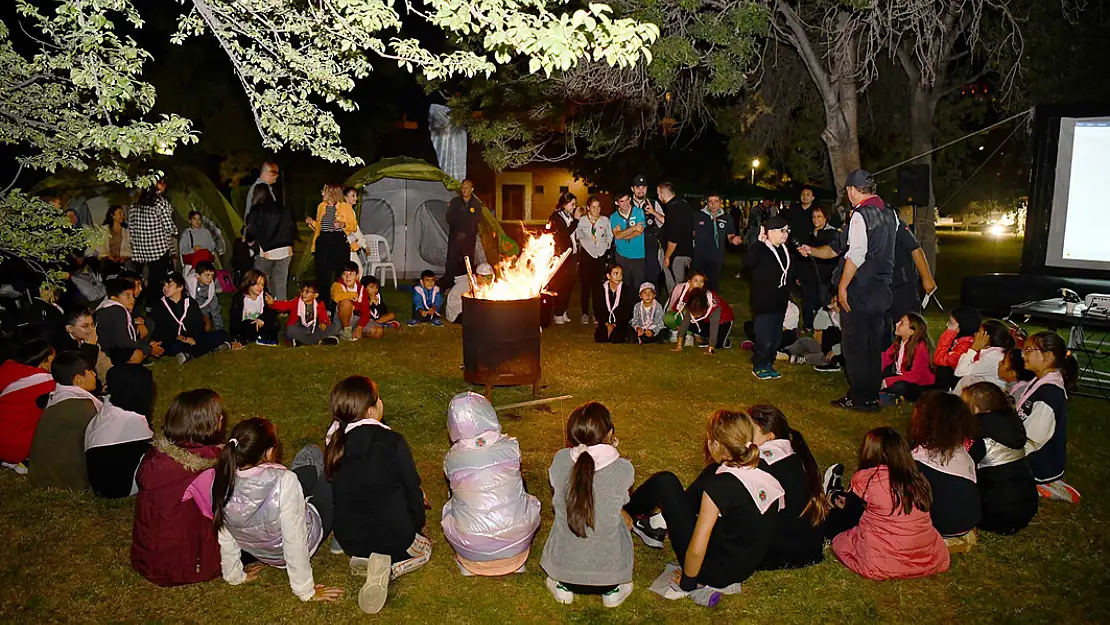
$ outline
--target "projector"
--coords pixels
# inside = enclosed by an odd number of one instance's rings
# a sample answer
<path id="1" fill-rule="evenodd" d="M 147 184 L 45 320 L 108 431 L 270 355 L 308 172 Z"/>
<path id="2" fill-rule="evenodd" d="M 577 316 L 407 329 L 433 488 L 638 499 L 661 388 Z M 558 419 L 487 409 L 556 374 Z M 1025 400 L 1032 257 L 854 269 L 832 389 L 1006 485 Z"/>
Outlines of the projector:
<path id="1" fill-rule="evenodd" d="M 1106 294 L 1088 294 L 1085 299 L 1086 309 L 1086 314 L 1098 316 L 1110 316 L 1110 295 Z"/>

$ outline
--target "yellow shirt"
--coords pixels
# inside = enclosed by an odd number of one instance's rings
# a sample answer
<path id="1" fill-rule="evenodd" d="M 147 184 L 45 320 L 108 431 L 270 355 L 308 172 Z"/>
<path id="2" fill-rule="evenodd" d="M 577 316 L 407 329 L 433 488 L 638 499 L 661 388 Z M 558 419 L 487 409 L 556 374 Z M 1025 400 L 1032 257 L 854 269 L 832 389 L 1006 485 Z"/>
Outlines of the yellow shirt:
<path id="1" fill-rule="evenodd" d="M 342 282 L 336 282 L 331 285 L 330 295 L 331 299 L 336 303 L 344 301 L 357 301 L 360 291 L 362 287 L 356 282 L 355 286 L 349 291 Z"/>

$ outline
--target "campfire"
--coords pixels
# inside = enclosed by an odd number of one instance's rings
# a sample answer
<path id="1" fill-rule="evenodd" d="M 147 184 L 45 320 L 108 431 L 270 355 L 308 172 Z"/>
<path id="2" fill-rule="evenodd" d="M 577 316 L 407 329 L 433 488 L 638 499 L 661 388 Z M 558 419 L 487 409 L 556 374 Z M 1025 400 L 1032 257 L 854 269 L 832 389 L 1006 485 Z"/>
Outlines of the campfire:
<path id="1" fill-rule="evenodd" d="M 472 273 L 467 259 L 471 290 L 463 299 L 463 344 L 464 378 L 467 382 L 483 385 L 488 398 L 494 386 L 532 385 L 534 396 L 537 392 L 541 373 L 540 360 L 540 296 L 569 254 L 569 250 L 561 255 L 556 254 L 554 237 L 548 233 L 538 236 L 530 236 L 519 256 L 505 259 L 498 264 L 495 278 L 488 284 L 479 283 Z"/>

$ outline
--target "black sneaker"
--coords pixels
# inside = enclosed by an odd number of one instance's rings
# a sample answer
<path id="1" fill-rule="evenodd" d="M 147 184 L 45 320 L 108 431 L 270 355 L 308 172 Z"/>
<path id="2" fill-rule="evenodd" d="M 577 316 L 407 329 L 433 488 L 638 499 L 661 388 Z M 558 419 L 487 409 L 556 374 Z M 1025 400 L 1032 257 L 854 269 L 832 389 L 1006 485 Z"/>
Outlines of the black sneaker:
<path id="1" fill-rule="evenodd" d="M 841 371 L 840 365 L 836 363 L 825 363 L 827 364 L 818 365 L 814 366 L 814 369 L 819 372 L 837 372 Z"/>
<path id="2" fill-rule="evenodd" d="M 649 517 L 644 517 L 633 521 L 632 528 L 633 532 L 641 538 L 645 545 L 649 547 L 660 549 L 664 547 L 664 543 L 667 533 L 666 529 L 651 528 Z"/>
<path id="3" fill-rule="evenodd" d="M 335 337 L 325 337 L 319 342 L 323 345 L 339 345 L 339 339 Z"/>
<path id="4" fill-rule="evenodd" d="M 824 490 L 826 494 L 836 491 L 843 491 L 843 482 L 844 466 L 840 463 L 835 463 L 827 468 L 824 474 L 823 485 L 824 483 Z"/>
<path id="5" fill-rule="evenodd" d="M 871 413 L 881 412 L 881 407 L 878 401 L 856 402 L 847 396 L 833 403 L 838 407 L 852 411 Z"/>

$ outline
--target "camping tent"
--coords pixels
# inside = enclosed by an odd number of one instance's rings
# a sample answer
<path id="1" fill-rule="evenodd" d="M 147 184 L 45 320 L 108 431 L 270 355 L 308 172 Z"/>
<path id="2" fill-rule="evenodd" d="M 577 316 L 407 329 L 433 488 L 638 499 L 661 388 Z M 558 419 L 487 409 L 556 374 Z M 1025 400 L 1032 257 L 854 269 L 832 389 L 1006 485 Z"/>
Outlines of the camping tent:
<path id="1" fill-rule="evenodd" d="M 384 237 L 390 247 L 391 259 L 400 275 L 406 278 L 418 277 L 423 270 L 430 269 L 438 275 L 444 274 L 449 228 L 446 219 L 447 207 L 460 183 L 441 170 L 421 160 L 400 157 L 382 160 L 355 173 L 347 181 L 347 185 L 361 189 L 358 211 L 360 229 L 364 235 L 376 234 Z M 507 236 L 489 209 L 483 207 L 483 219 L 480 230 L 481 245 L 477 246 L 474 265 L 487 261 L 494 263 L 502 255 L 516 255 L 519 251 L 516 242 Z"/>

